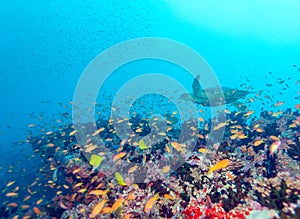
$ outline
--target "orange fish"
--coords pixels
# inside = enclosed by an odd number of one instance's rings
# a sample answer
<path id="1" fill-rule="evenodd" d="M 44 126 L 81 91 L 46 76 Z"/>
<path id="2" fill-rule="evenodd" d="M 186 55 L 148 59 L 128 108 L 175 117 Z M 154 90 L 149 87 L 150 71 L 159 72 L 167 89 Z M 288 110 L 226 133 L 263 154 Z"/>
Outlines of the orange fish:
<path id="1" fill-rule="evenodd" d="M 171 146 L 179 152 L 184 152 L 185 150 L 186 145 L 185 144 L 181 144 L 177 142 L 171 142 Z"/>
<path id="2" fill-rule="evenodd" d="M 39 199 L 36 203 L 38 205 L 43 202 L 43 199 Z"/>
<path id="3" fill-rule="evenodd" d="M 68 205 L 67 207 L 61 200 L 59 203 L 59 206 L 63 209 L 68 209 Z"/>
<path id="4" fill-rule="evenodd" d="M 244 116 L 248 116 L 252 115 L 255 111 L 253 110 L 252 110 L 248 111 L 248 112 L 244 114 Z"/>
<path id="5" fill-rule="evenodd" d="M 128 200 L 132 200 L 136 198 L 135 193 L 134 195 L 134 191 L 130 192 L 132 193 L 129 193 L 127 198 Z"/>
<path id="6" fill-rule="evenodd" d="M 23 209 L 27 209 L 31 206 L 27 205 L 21 205 L 20 207 Z"/>
<path id="7" fill-rule="evenodd" d="M 232 172 L 228 171 L 227 173 L 226 171 L 226 175 L 227 179 L 232 180 L 236 177 L 235 176 Z"/>
<path id="8" fill-rule="evenodd" d="M 201 139 L 202 139 L 206 138 L 201 134 L 197 134 L 197 137 Z"/>
<path id="9" fill-rule="evenodd" d="M 209 174 L 215 171 L 225 168 L 230 164 L 230 160 L 228 159 L 224 159 L 220 161 L 211 167 L 209 169 L 208 174 Z"/>
<path id="10" fill-rule="evenodd" d="M 37 215 L 41 215 L 43 213 L 38 209 L 40 208 L 34 207 L 33 206 L 33 210 Z"/>
<path id="11" fill-rule="evenodd" d="M 175 197 L 169 194 L 164 194 L 164 198 L 171 200 L 174 200 L 175 198 Z"/>
<path id="12" fill-rule="evenodd" d="M 95 218 L 101 211 L 107 201 L 108 200 L 104 200 L 104 198 L 102 201 L 95 205 L 90 215 L 88 216 L 91 218 Z"/>
<path id="13" fill-rule="evenodd" d="M 6 193 L 6 196 L 9 197 L 14 197 L 18 196 L 18 193 L 12 192 Z"/>
<path id="14" fill-rule="evenodd" d="M 93 195 L 100 196 L 101 195 L 102 196 L 107 194 L 109 190 L 93 190 L 89 192 L 89 195 Z"/>
<path id="15" fill-rule="evenodd" d="M 97 135 L 101 132 L 105 130 L 104 129 L 106 128 L 102 127 L 101 128 L 95 131 L 92 135 L 92 136 L 96 136 Z"/>
<path id="16" fill-rule="evenodd" d="M 278 141 L 279 139 L 279 138 L 273 135 L 271 135 L 270 138 L 275 141 Z"/>
<path id="17" fill-rule="evenodd" d="M 238 134 L 234 134 L 230 136 L 230 140 L 231 138 L 232 140 L 237 138 L 238 136 Z"/>
<path id="18" fill-rule="evenodd" d="M 10 203 L 8 204 L 7 205 L 7 206 L 12 207 L 17 207 L 19 205 L 16 203 Z"/>
<path id="19" fill-rule="evenodd" d="M 139 167 L 136 165 L 132 167 L 128 170 L 128 173 L 132 173 Z"/>
<path id="20" fill-rule="evenodd" d="M 265 141 L 261 140 L 256 140 L 258 141 L 255 141 L 253 145 L 256 146 L 262 145 L 261 144 Z"/>
<path id="21" fill-rule="evenodd" d="M 166 151 L 169 153 L 171 153 L 171 151 L 169 147 L 167 145 L 166 147 Z"/>
<path id="22" fill-rule="evenodd" d="M 109 207 L 104 207 L 103 209 L 102 207 L 101 214 L 107 214 L 111 213 L 111 208 Z"/>
<path id="23" fill-rule="evenodd" d="M 272 115 L 272 116 L 277 117 L 277 116 L 282 114 L 283 112 L 284 111 L 280 111 L 278 112 L 274 112 Z"/>
<path id="24" fill-rule="evenodd" d="M 117 162 L 115 161 L 122 159 L 126 154 L 126 152 L 121 152 L 113 156 L 113 162 Z"/>
<path id="25" fill-rule="evenodd" d="M 144 212 L 147 213 L 149 213 L 151 209 L 152 209 L 154 204 L 155 204 L 159 197 L 159 193 L 157 193 L 157 194 L 149 199 L 146 204 L 144 208 Z"/>
<path id="26" fill-rule="evenodd" d="M 89 153 L 96 149 L 98 147 L 95 145 L 89 144 L 91 145 L 87 145 L 86 149 L 85 147 L 85 152 Z"/>
<path id="27" fill-rule="evenodd" d="M 254 100 L 253 98 L 249 98 L 249 99 L 253 104 Z"/>
<path id="28" fill-rule="evenodd" d="M 245 134 L 241 133 L 239 134 L 238 135 L 239 139 L 243 139 L 248 138 Z"/>
<path id="29" fill-rule="evenodd" d="M 263 131 L 261 128 L 257 128 L 256 131 L 260 133 L 264 132 Z"/>
<path id="30" fill-rule="evenodd" d="M 284 102 L 278 102 L 273 105 L 276 107 L 284 104 Z"/>
<path id="31" fill-rule="evenodd" d="M 78 168 L 74 170 L 73 169 L 72 173 L 75 174 L 79 172 L 80 172 L 81 168 Z"/>
<path id="32" fill-rule="evenodd" d="M 273 143 L 271 145 L 269 149 L 270 156 L 273 157 L 274 157 L 274 155 L 278 150 L 279 146 L 281 145 L 281 141 L 279 140 L 277 141 L 276 141 Z"/>
<path id="33" fill-rule="evenodd" d="M 23 199 L 24 202 L 30 199 L 32 197 L 29 195 L 27 196 Z"/>
<path id="34" fill-rule="evenodd" d="M 73 186 L 73 189 L 80 187 L 83 183 L 84 182 L 80 182 L 76 184 Z"/>
<path id="35" fill-rule="evenodd" d="M 125 198 L 121 197 L 117 199 L 116 202 L 112 205 L 111 209 L 111 213 L 117 210 L 122 204 L 124 200 L 124 199 Z"/>
<path id="36" fill-rule="evenodd" d="M 130 214 L 132 213 L 128 213 L 124 215 L 124 219 L 130 219 L 132 215 Z"/>
<path id="37" fill-rule="evenodd" d="M 214 131 L 219 129 L 227 125 L 227 123 L 225 122 L 223 122 L 217 125 L 213 128 Z"/>
<path id="38" fill-rule="evenodd" d="M 202 122 L 206 121 L 203 119 L 205 118 L 200 117 L 197 119 Z"/>

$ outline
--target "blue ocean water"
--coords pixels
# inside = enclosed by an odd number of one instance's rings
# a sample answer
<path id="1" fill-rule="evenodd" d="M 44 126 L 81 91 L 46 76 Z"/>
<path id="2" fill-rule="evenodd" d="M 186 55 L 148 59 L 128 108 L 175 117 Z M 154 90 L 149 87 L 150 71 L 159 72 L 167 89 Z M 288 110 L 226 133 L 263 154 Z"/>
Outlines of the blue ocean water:
<path id="1" fill-rule="evenodd" d="M 6 184 L 11 181 L 18 181 L 20 187 L 26 187 L 28 182 L 39 177 L 39 169 L 46 163 L 38 154 L 34 153 L 31 145 L 24 141 L 28 138 L 28 130 L 33 136 L 38 129 L 49 132 L 58 127 L 57 120 L 71 123 L 72 109 L 70 102 L 73 100 L 76 87 L 81 75 L 92 60 L 103 51 L 123 41 L 145 37 L 155 37 L 173 40 L 186 45 L 199 53 L 211 67 L 222 86 L 241 89 L 240 85 L 244 83 L 257 93 L 262 90 L 264 95 L 269 95 L 271 100 L 255 101 L 249 108 L 259 114 L 262 108 L 273 111 L 272 104 L 281 101 L 285 103 L 275 110 L 292 108 L 299 103 L 299 86 L 300 62 L 300 19 L 296 9 L 300 6 L 297 0 L 271 2 L 247 1 L 241 2 L 232 0 L 225 3 L 214 1 L 199 2 L 195 0 L 181 1 L 162 0 L 144 1 L 140 0 L 118 1 L 113 0 L 89 1 L 39 1 L 33 0 L 27 1 L 13 0 L 1 2 L 0 11 L 0 82 L 0 99 L 1 103 L 0 116 L 0 150 L 1 200 L 6 201 Z M 99 92 L 97 101 L 103 114 L 110 112 L 110 104 L 118 90 L 133 78 L 146 73 L 159 73 L 173 78 L 192 93 L 193 76 L 178 66 L 155 60 L 145 60 L 128 63 L 111 74 Z M 161 82 L 148 80 L 141 83 L 161 85 L 163 91 L 171 85 Z M 165 111 L 171 113 L 176 110 L 174 106 Z M 25 197 L 25 193 L 19 192 L 20 201 Z M 31 123 L 35 126 L 34 130 L 29 128 Z M 157 115 L 161 108 L 154 110 Z"/>

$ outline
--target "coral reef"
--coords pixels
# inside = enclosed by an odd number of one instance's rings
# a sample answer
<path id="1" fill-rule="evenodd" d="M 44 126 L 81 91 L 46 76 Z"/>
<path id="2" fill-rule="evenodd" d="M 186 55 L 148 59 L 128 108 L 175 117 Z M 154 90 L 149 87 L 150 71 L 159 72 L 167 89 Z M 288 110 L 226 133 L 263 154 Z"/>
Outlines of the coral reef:
<path id="1" fill-rule="evenodd" d="M 299 190 L 300 186 L 299 169 L 300 141 L 298 129 L 300 124 L 298 114 L 289 109 L 275 116 L 269 112 L 261 112 L 259 119 L 250 119 L 253 112 L 244 107 L 242 111 L 226 112 L 228 116 L 227 120 L 210 130 L 209 122 L 203 121 L 203 128 L 196 133 L 197 138 L 195 147 L 191 150 L 192 141 L 177 142 L 180 131 L 175 127 L 169 126 L 167 132 L 154 134 L 159 137 L 152 141 L 146 138 L 142 148 L 139 141 L 135 142 L 138 137 L 146 136 L 152 130 L 148 120 L 139 115 L 128 119 L 123 119 L 117 122 L 131 122 L 133 134 L 124 140 L 120 139 L 113 130 L 112 119 L 99 119 L 96 125 L 99 131 L 99 136 L 104 139 L 105 146 L 113 153 L 112 157 L 102 154 L 104 160 L 112 159 L 111 166 L 92 166 L 89 162 L 89 157 L 83 155 L 89 151 L 100 156 L 101 152 L 95 149 L 99 143 L 93 138 L 93 134 L 88 134 L 87 145 L 79 145 L 74 136 L 75 131 L 72 126 L 67 125 L 58 131 L 52 132 L 36 137 L 30 135 L 28 140 L 49 166 L 43 173 L 47 181 L 46 185 L 54 191 L 55 195 L 50 202 L 41 204 L 34 204 L 39 210 L 31 208 L 23 215 L 35 216 L 45 218 L 88 218 L 95 214 L 95 218 L 171 218 L 175 216 L 181 218 L 246 218 L 253 212 L 262 211 L 275 212 L 282 218 L 293 218 L 299 211 Z M 217 133 L 220 127 L 225 127 L 225 133 L 222 141 L 208 145 L 208 136 L 210 132 Z M 219 163 L 225 160 L 229 162 L 224 165 Z M 6 209 L 1 207 L 2 212 L 6 213 Z M 86 130 L 92 125 L 86 124 Z M 218 122 L 218 118 L 214 118 L 214 122 Z"/>

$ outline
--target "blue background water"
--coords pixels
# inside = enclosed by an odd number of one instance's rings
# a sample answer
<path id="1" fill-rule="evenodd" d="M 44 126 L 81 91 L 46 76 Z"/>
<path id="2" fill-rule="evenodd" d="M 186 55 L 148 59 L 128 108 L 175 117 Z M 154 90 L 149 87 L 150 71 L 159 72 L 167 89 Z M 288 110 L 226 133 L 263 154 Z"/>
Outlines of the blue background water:
<path id="1" fill-rule="evenodd" d="M 88 1 L 42 1 L 32 0 L 28 1 L 13 0 L 1 2 L 0 13 L 0 100 L 1 104 L 0 115 L 0 155 L 1 175 L 5 174 L 7 167 L 12 164 L 16 168 L 6 181 L 24 167 L 33 168 L 39 162 L 38 158 L 26 162 L 31 153 L 27 145 L 14 145 L 10 143 L 26 139 L 25 131 L 30 123 L 45 122 L 51 123 L 51 119 L 60 112 L 66 111 L 60 103 L 65 104 L 72 100 L 74 89 L 81 74 L 90 61 L 105 49 L 119 42 L 138 37 L 154 36 L 169 38 L 184 43 L 199 52 L 213 68 L 223 86 L 237 87 L 249 79 L 248 85 L 254 86 L 254 90 L 269 90 L 274 96 L 274 101 L 286 101 L 285 107 L 294 105 L 297 101 L 293 97 L 299 89 L 294 82 L 299 79 L 300 37 L 300 18 L 296 10 L 300 5 L 297 1 L 248 1 L 241 2 L 232 0 L 222 4 L 218 1 L 203 1 L 201 5 L 195 0 L 182 1 L 160 0 L 145 1 L 141 0 L 118 1 L 114 0 Z M 135 64 L 121 80 L 118 72 L 110 78 L 106 85 L 107 90 L 120 87 L 123 82 L 144 71 L 143 65 Z M 158 65 L 150 70 L 154 72 L 163 72 L 174 77 L 190 90 L 192 77 L 181 73 L 178 69 L 168 69 Z M 278 96 L 282 86 L 277 83 L 279 77 L 285 79 L 291 77 L 289 90 Z M 30 113 L 44 116 L 41 120 L 31 117 Z M 273 87 L 267 87 L 265 83 L 272 83 Z"/>

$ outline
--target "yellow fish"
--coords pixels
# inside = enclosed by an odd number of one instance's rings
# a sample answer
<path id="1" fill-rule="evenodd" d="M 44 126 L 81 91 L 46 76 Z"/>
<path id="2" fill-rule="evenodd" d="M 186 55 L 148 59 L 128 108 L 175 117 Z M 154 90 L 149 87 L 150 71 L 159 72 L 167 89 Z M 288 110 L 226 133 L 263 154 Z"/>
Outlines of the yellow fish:
<path id="1" fill-rule="evenodd" d="M 209 150 L 204 148 L 200 148 L 199 147 L 198 152 L 203 153 L 208 153 L 209 151 Z"/>
<path id="2" fill-rule="evenodd" d="M 118 172 L 116 172 L 115 175 L 115 177 L 117 181 L 120 185 L 125 186 L 127 185 L 124 180 L 120 173 Z"/>
<path id="3" fill-rule="evenodd" d="M 14 184 L 16 182 L 14 181 L 10 181 L 12 182 L 8 182 L 6 186 L 8 187 Z"/>
<path id="4" fill-rule="evenodd" d="M 254 129 L 257 129 L 259 126 L 259 124 L 255 124 L 257 125 L 254 125 Z"/>
<path id="5" fill-rule="evenodd" d="M 139 142 L 139 148 L 142 150 L 144 150 L 148 148 L 143 139 L 142 138 Z"/>
<path id="6" fill-rule="evenodd" d="M 208 174 L 213 173 L 211 172 L 215 171 L 225 168 L 230 164 L 230 160 L 226 159 L 224 159 L 220 161 L 211 167 L 209 169 Z"/>
<path id="7" fill-rule="evenodd" d="M 144 208 L 144 212 L 147 213 L 149 213 L 151 209 L 152 209 L 154 204 L 155 204 L 159 197 L 159 193 L 157 193 L 157 194 L 149 199 L 146 204 Z"/>
<path id="8" fill-rule="evenodd" d="M 77 130 L 75 130 L 71 132 L 70 131 L 69 136 L 74 136 L 72 135 L 76 134 Z"/>
<path id="9" fill-rule="evenodd" d="M 99 167 L 103 159 L 103 157 L 93 154 L 91 157 L 90 162 L 89 162 L 91 166 L 92 164 L 93 168 L 94 169 L 95 169 Z"/>
<path id="10" fill-rule="evenodd" d="M 136 132 L 140 133 L 144 130 L 142 128 L 138 128 L 137 130 L 136 128 Z"/>
<path id="11" fill-rule="evenodd" d="M 165 166 L 162 170 L 162 173 L 166 173 L 170 171 L 170 165 Z"/>
<path id="12" fill-rule="evenodd" d="M 83 188 L 81 189 L 80 189 L 76 192 L 81 193 L 85 193 L 87 190 L 87 188 Z"/>

